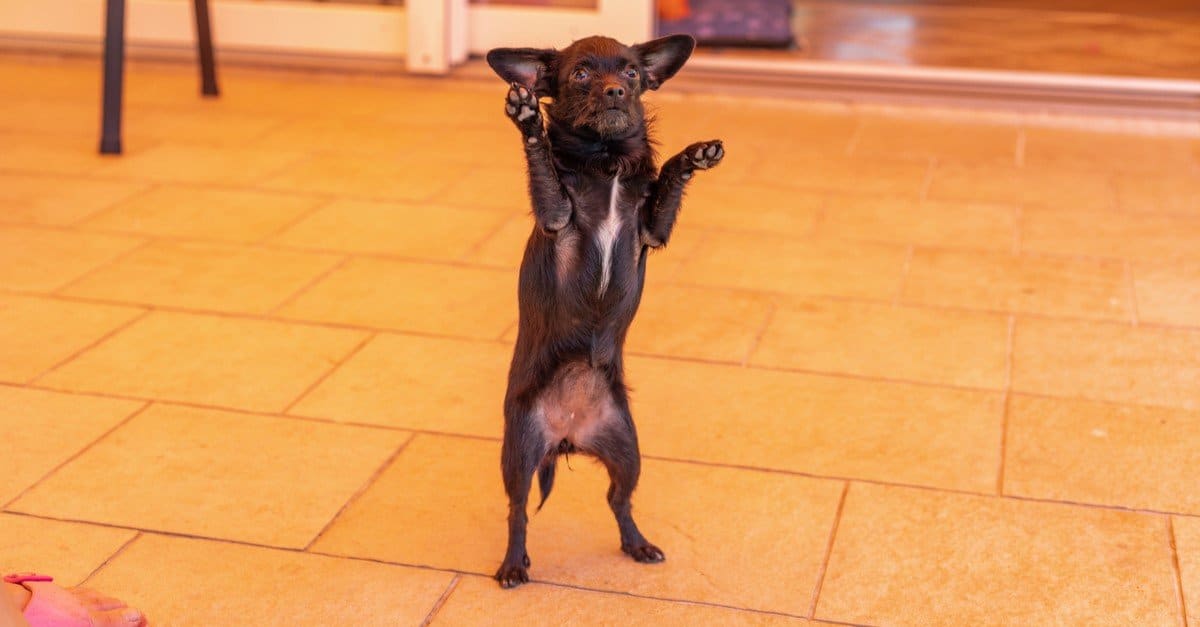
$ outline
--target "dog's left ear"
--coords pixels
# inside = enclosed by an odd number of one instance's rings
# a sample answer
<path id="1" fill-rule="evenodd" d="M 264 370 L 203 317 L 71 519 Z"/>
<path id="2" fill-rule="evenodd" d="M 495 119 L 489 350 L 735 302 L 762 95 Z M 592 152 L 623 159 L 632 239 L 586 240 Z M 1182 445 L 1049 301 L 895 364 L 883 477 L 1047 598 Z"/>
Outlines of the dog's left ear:
<path id="1" fill-rule="evenodd" d="M 639 55 L 645 72 L 645 83 L 648 88 L 654 90 L 659 88 L 661 84 L 676 74 L 688 59 L 696 46 L 696 41 L 691 35 L 679 34 L 664 37 L 632 46 L 633 50 Z"/>
<path id="2" fill-rule="evenodd" d="M 531 89 L 540 97 L 554 97 L 557 91 L 556 68 L 558 53 L 552 49 L 518 48 L 497 48 L 488 52 L 486 58 L 488 63 L 496 73 L 508 83 L 516 82 Z"/>

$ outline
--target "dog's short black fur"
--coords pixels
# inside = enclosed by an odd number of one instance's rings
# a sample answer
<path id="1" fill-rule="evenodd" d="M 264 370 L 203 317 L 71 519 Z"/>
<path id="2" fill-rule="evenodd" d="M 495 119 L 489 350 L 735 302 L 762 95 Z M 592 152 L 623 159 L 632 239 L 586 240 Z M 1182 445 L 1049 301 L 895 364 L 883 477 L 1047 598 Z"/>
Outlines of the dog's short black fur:
<path id="1" fill-rule="evenodd" d="M 506 588 L 528 581 L 529 558 L 526 551 L 527 502 L 534 474 L 538 476 L 542 504 L 550 493 L 558 455 L 577 451 L 597 457 L 611 476 L 607 500 L 619 525 L 621 549 L 639 562 L 662 562 L 665 554 L 642 535 L 632 518 L 630 500 L 640 474 L 640 454 L 624 381 L 622 350 L 627 331 L 640 302 L 648 251 L 668 244 L 686 184 L 695 171 L 715 166 L 725 154 L 721 141 L 696 142 L 658 168 L 640 95 L 674 76 L 695 49 L 690 36 L 675 35 L 629 47 L 605 37 L 588 37 L 560 51 L 528 48 L 496 48 L 487 55 L 488 64 L 511 85 L 505 101 L 506 113 L 519 129 L 527 161 L 532 208 L 536 224 L 526 246 L 519 277 L 519 327 L 504 406 L 505 426 L 501 465 L 509 504 L 508 549 L 495 578 Z M 549 97 L 544 123 L 539 101 Z"/>

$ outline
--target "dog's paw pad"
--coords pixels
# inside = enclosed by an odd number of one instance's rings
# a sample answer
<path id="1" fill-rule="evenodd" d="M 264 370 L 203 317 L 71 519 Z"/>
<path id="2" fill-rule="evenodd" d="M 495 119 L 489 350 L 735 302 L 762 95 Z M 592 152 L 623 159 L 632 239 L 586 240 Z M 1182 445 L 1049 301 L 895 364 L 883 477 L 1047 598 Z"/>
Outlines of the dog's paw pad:
<path id="1" fill-rule="evenodd" d="M 506 96 L 505 105 L 505 111 L 509 118 L 513 120 L 527 136 L 534 133 L 540 128 L 540 106 L 535 93 L 530 89 L 518 83 L 512 83 Z"/>
<path id="2" fill-rule="evenodd" d="M 724 155 L 724 150 L 722 140 L 714 140 L 707 142 L 701 142 L 688 147 L 685 152 L 689 162 L 693 168 L 702 170 L 711 168 L 717 165 L 722 159 Z"/>
<path id="3" fill-rule="evenodd" d="M 635 561 L 643 563 L 655 563 L 665 561 L 665 556 L 662 550 L 648 542 L 645 543 L 637 546 L 623 546 L 621 550 L 631 556 Z"/>

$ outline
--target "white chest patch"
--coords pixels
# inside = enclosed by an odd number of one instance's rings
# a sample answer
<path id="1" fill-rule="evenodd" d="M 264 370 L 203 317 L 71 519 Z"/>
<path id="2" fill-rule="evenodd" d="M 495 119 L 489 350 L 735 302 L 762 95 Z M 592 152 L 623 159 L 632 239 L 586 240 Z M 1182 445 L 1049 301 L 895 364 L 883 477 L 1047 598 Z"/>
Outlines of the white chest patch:
<path id="1" fill-rule="evenodd" d="M 601 254 L 601 272 L 598 292 L 598 296 L 603 296 L 610 281 L 613 250 L 621 224 L 618 208 L 621 189 L 620 190 L 619 176 L 614 176 L 610 194 L 610 200 L 608 213 L 597 229 L 595 237 L 598 249 Z"/>

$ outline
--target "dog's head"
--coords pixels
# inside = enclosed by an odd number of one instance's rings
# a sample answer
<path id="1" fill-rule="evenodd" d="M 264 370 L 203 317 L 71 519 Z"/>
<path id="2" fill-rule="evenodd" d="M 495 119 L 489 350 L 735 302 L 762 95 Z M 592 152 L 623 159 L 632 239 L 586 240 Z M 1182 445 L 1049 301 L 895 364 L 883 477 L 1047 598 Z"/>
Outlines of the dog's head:
<path id="1" fill-rule="evenodd" d="M 554 99 L 547 112 L 553 121 L 592 131 L 604 138 L 618 138 L 634 134 L 644 129 L 645 117 L 640 97 L 645 91 L 657 89 L 678 72 L 694 50 L 695 40 L 689 35 L 672 35 L 629 47 L 607 37 L 591 37 L 579 40 L 562 50 L 526 48 L 498 48 L 488 52 L 487 61 L 496 73 L 507 82 L 521 84 L 531 89 L 539 96 Z"/>

